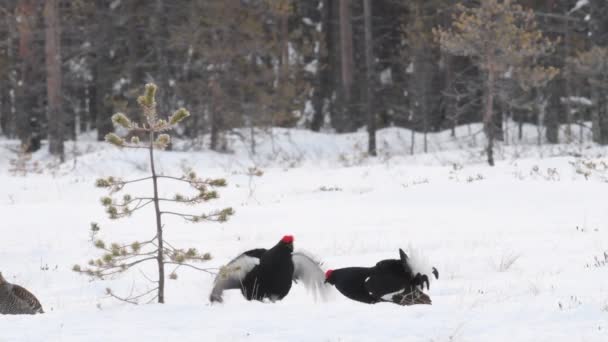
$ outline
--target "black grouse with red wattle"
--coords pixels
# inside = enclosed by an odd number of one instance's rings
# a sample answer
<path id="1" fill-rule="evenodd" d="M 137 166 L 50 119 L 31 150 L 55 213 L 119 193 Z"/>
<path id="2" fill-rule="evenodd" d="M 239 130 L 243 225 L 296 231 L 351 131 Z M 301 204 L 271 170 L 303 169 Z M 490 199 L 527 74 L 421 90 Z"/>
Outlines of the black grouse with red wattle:
<path id="1" fill-rule="evenodd" d="M 324 274 L 319 262 L 305 252 L 299 251 L 294 252 L 294 237 L 286 234 L 276 245 L 270 249 L 259 248 L 246 251 L 221 268 L 219 273 L 216 277 L 210 297 L 210 302 L 223 302 L 222 294 L 224 290 L 235 289 L 240 289 L 244 297 L 248 300 L 257 300 L 262 301 L 267 299 L 273 302 L 282 299 L 289 293 L 293 282 L 301 281 L 304 285 L 316 295 L 320 295 L 324 299 L 329 288 L 324 282 Z"/>
<path id="2" fill-rule="evenodd" d="M 390 302 L 401 305 L 432 304 L 430 297 L 423 292 L 424 286 L 429 290 L 430 284 L 429 276 L 421 270 L 413 269 L 409 258 L 403 250 L 399 249 L 401 259 L 390 259 L 379 261 L 374 267 L 350 267 L 326 271 L 326 282 L 333 285 L 345 296 L 356 301 L 371 304 L 382 302 Z M 428 270 L 438 280 L 438 270 L 433 267 Z"/>

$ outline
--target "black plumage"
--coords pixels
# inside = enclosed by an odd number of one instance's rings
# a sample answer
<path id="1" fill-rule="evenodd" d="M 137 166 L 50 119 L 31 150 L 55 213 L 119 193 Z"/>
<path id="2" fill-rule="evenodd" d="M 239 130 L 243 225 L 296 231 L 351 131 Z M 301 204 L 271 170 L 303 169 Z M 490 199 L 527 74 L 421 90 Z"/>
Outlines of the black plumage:
<path id="1" fill-rule="evenodd" d="M 267 250 L 262 248 L 246 251 L 221 268 L 214 282 L 214 286 L 210 295 L 210 302 L 223 302 L 222 295 L 224 290 L 233 289 L 240 289 L 244 297 L 248 300 L 261 300 L 268 299 L 273 302 L 284 298 L 289 292 L 294 281 L 302 280 L 303 285 L 324 297 L 327 287 L 324 283 L 324 274 L 319 263 L 309 256 L 302 252 L 294 252 L 293 237 L 287 234 L 275 246 Z"/>
<path id="2" fill-rule="evenodd" d="M 326 271 L 326 282 L 335 286 L 345 296 L 356 301 L 371 304 L 382 302 L 391 302 L 402 305 L 423 304 L 431 304 L 431 299 L 423 291 L 425 284 L 429 288 L 429 278 L 427 274 L 412 270 L 412 266 L 407 255 L 400 249 L 400 259 L 390 259 L 379 261 L 374 267 L 350 267 Z M 430 271 L 438 279 L 438 273 L 434 266 Z"/>

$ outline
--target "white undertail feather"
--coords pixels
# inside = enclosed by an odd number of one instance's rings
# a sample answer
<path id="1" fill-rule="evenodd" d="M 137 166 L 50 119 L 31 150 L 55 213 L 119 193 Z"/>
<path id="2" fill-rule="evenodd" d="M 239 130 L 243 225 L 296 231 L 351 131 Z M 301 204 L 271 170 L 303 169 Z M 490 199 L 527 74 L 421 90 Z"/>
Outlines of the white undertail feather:
<path id="1" fill-rule="evenodd" d="M 429 262 L 428 258 L 424 255 L 420 249 L 416 248 L 411 244 L 408 245 L 408 250 L 406 253 L 408 257 L 408 262 L 411 268 L 414 275 L 418 273 L 425 275 L 427 275 L 430 284 L 432 284 L 436 277 L 433 274 L 433 265 Z"/>
<path id="2" fill-rule="evenodd" d="M 389 293 L 381 297 L 383 300 L 390 301 L 393 299 L 393 296 L 397 295 L 403 292 L 401 291 L 403 290 L 398 290 L 400 291 L 394 291 L 396 292 Z M 371 295 L 373 295 L 373 293 L 369 292 L 367 292 Z"/>
<path id="3" fill-rule="evenodd" d="M 312 292 L 314 300 L 319 299 L 326 302 L 329 297 L 331 292 L 331 287 L 325 283 L 325 273 L 321 267 L 321 263 L 309 253 L 299 250 L 291 255 L 294 265 L 294 278 L 298 283 L 302 283 L 308 291 Z"/>

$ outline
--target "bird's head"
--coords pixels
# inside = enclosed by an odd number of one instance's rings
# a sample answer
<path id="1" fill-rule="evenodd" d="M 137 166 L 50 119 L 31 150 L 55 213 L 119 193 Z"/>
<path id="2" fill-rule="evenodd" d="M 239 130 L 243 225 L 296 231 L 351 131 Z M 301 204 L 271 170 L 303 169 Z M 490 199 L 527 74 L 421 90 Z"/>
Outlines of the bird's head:
<path id="1" fill-rule="evenodd" d="M 332 276 L 332 272 L 333 274 L 334 270 L 330 269 L 326 271 L 325 276 L 325 283 L 329 283 L 333 285 L 334 284 L 334 280 Z"/>
<path id="2" fill-rule="evenodd" d="M 281 239 L 280 244 L 285 246 L 289 248 L 292 252 L 294 248 L 293 245 L 294 238 L 293 235 L 286 235 Z"/>

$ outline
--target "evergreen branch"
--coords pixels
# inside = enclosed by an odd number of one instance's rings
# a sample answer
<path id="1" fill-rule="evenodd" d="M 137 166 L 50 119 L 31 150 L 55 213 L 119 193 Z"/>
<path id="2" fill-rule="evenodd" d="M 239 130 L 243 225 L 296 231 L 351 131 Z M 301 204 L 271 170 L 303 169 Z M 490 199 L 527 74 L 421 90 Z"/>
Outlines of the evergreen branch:
<path id="1" fill-rule="evenodd" d="M 94 275 L 97 273 L 98 277 L 102 278 L 103 277 L 107 277 L 115 274 L 124 272 L 130 268 L 134 266 L 143 262 L 156 259 L 156 257 L 150 257 L 142 259 L 126 264 L 122 264 L 118 265 L 114 264 L 97 266 L 100 270 L 96 272 L 93 271 Z M 86 270 L 81 272 L 87 273 Z"/>
<path id="2" fill-rule="evenodd" d="M 192 182 L 186 178 L 182 178 L 170 176 L 164 175 L 158 175 L 157 178 L 161 178 L 170 179 L 187 183 L 191 184 Z"/>
<path id="3" fill-rule="evenodd" d="M 188 267 L 201 271 L 214 275 L 218 274 L 215 272 L 209 271 L 212 269 L 210 268 L 202 268 L 195 266 L 191 264 L 184 263 L 170 262 L 164 262 L 164 264 L 177 265 L 179 266 L 175 268 L 174 271 L 175 272 L 179 267 L 184 266 Z"/>
<path id="4" fill-rule="evenodd" d="M 195 197 L 191 198 L 179 199 L 160 198 L 157 200 L 161 201 L 178 203 L 191 204 L 195 204 L 199 203 L 204 200 L 202 198 L 198 198 Z"/>
<path id="5" fill-rule="evenodd" d="M 149 133 L 153 131 L 153 129 L 151 128 L 147 128 L 144 126 L 145 127 L 136 126 L 138 127 L 134 127 L 130 128 L 130 131 L 135 132 L 142 132 Z"/>
<path id="6" fill-rule="evenodd" d="M 128 184 L 142 181 L 151 179 L 154 177 L 150 176 L 149 177 L 145 177 L 133 180 L 125 181 L 120 181 L 116 183 L 118 184 L 122 184 L 123 186 Z"/>
<path id="7" fill-rule="evenodd" d="M 219 222 L 225 222 L 229 216 L 234 214 L 234 210 L 231 208 L 226 208 L 209 214 L 205 214 L 197 215 L 180 213 L 169 211 L 160 211 L 161 215 L 167 214 L 181 217 L 186 220 L 194 223 L 202 221 Z"/>
<path id="8" fill-rule="evenodd" d="M 122 297 L 115 295 L 112 291 L 108 289 L 107 294 L 112 297 L 121 301 L 122 301 L 135 305 L 139 305 L 139 303 L 137 300 L 153 292 L 158 290 L 158 287 L 156 287 L 138 295 L 134 296 L 129 295 L 128 297 Z M 152 300 L 156 299 L 157 298 L 153 298 Z"/>
<path id="9" fill-rule="evenodd" d="M 155 202 L 152 200 L 148 200 L 150 201 L 143 203 L 145 204 L 139 204 L 135 207 L 132 209 L 130 209 L 131 212 L 141 209 L 148 205 L 150 205 L 148 204 Z"/>
<path id="10" fill-rule="evenodd" d="M 158 175 L 157 178 L 161 178 L 170 179 L 187 183 L 193 185 L 207 185 L 215 187 L 224 186 L 225 186 L 225 181 L 222 179 L 205 179 L 205 180 L 197 178 L 191 178 L 191 179 L 184 176 L 185 177 L 178 177 L 163 175 Z"/>
<path id="11" fill-rule="evenodd" d="M 153 251 L 146 253 L 142 253 L 128 252 L 128 254 L 124 255 L 114 255 L 116 256 L 118 261 L 123 261 L 139 256 L 145 256 L 152 255 L 158 251 Z M 122 246 L 115 249 L 101 248 L 100 249 L 107 252 L 111 254 L 116 250 L 124 250 L 128 247 L 130 247 L 130 245 L 124 245 L 126 246 Z M 146 245 L 145 243 L 140 245 L 142 245 L 142 246 Z"/>
<path id="12" fill-rule="evenodd" d="M 164 243 L 169 246 L 169 248 L 173 249 L 172 250 L 172 251 L 176 251 L 178 249 L 176 248 L 172 245 L 172 244 L 165 240 L 165 242 Z"/>
<path id="13" fill-rule="evenodd" d="M 151 260 L 155 260 L 157 258 L 155 257 L 149 257 L 147 258 L 141 259 L 130 263 L 128 264 L 124 264 L 117 267 L 119 267 L 124 268 L 122 267 L 130 268 L 140 263 Z"/>
<path id="14" fill-rule="evenodd" d="M 140 274 L 147 280 L 152 283 L 158 283 L 158 281 L 157 280 L 153 280 L 148 277 L 143 271 L 139 270 Z"/>
<path id="15" fill-rule="evenodd" d="M 115 295 L 112 291 L 108 292 L 108 296 L 109 296 L 115 299 L 131 304 L 135 305 L 139 305 L 139 303 L 137 301 L 129 299 L 130 298 L 125 298 Z"/>
<path id="16" fill-rule="evenodd" d="M 144 146 L 132 145 L 125 144 L 121 146 L 122 148 L 139 149 L 146 149 L 150 148 L 148 146 Z"/>
<path id="17" fill-rule="evenodd" d="M 181 217 L 186 220 L 188 221 L 195 222 L 200 222 L 201 220 L 206 221 L 217 221 L 220 219 L 218 218 L 216 219 L 217 216 L 220 216 L 220 214 L 200 215 L 187 214 L 179 213 L 168 211 L 162 211 L 159 213 L 163 214 L 167 214 Z"/>
<path id="18" fill-rule="evenodd" d="M 131 298 L 133 299 L 138 299 L 152 292 L 157 290 L 158 288 L 159 287 L 154 287 L 156 288 L 153 288 L 145 292 L 134 297 Z"/>
<path id="19" fill-rule="evenodd" d="M 135 254 L 131 253 L 128 255 L 122 256 L 116 260 L 119 262 L 122 262 L 127 261 L 134 258 L 139 257 L 145 257 L 153 255 L 155 255 L 156 252 L 157 254 L 157 250 L 156 250 L 145 253 L 137 253 Z"/>
<path id="20" fill-rule="evenodd" d="M 113 177 L 103 178 L 97 179 L 96 183 L 96 187 L 105 188 L 110 188 L 110 193 L 115 193 L 121 190 L 125 185 L 137 182 L 145 181 L 146 180 L 153 179 L 153 176 L 143 178 L 126 181 L 120 179 L 116 179 Z"/>
<path id="21" fill-rule="evenodd" d="M 141 242 L 137 242 L 140 246 L 141 247 L 145 246 L 149 244 L 154 244 L 154 242 L 156 239 L 157 235 L 154 236 L 154 237 L 146 241 Z M 133 244 L 132 243 L 130 244 L 120 245 L 116 244 L 118 249 L 122 249 L 130 247 L 132 247 Z M 109 252 L 113 252 L 104 247 L 100 248 Z"/>
<path id="22" fill-rule="evenodd" d="M 148 302 L 145 303 L 148 304 L 149 304 L 157 300 L 159 297 L 160 296 L 156 295 L 155 296 L 151 298 Z"/>
<path id="23" fill-rule="evenodd" d="M 179 213 L 175 212 L 167 211 L 161 211 L 160 214 L 168 214 L 176 216 L 178 216 L 182 217 L 186 219 L 188 218 L 192 218 L 196 217 L 196 215 L 188 214 Z"/>
<path id="24" fill-rule="evenodd" d="M 143 198 L 135 197 L 137 198 L 133 198 L 127 201 L 123 201 L 122 203 L 112 204 L 113 205 L 119 207 L 125 207 L 131 204 L 132 203 L 137 201 L 138 203 L 136 206 L 140 204 L 142 201 L 147 200 L 154 200 L 150 198 Z"/>
<path id="25" fill-rule="evenodd" d="M 184 199 L 162 198 L 158 198 L 159 201 L 190 204 L 195 204 L 200 202 L 203 201 L 203 198 L 195 197 L 186 198 Z M 154 201 L 154 198 L 150 197 L 136 197 L 129 201 L 121 204 L 117 204 L 114 206 L 125 206 L 137 200 L 149 200 Z"/>

